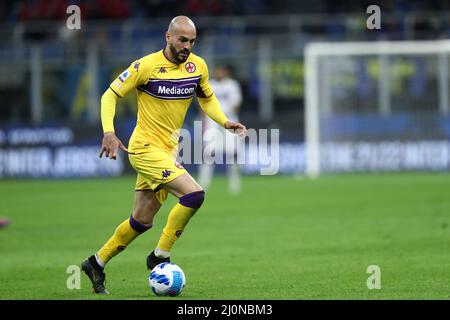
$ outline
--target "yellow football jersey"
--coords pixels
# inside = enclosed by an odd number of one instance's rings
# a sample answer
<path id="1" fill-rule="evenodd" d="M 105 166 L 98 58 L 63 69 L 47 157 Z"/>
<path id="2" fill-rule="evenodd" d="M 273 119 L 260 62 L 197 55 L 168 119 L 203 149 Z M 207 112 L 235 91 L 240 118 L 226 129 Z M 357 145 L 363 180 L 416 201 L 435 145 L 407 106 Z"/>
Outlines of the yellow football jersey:
<path id="1" fill-rule="evenodd" d="M 163 50 L 146 56 L 134 62 L 112 82 L 110 88 L 118 97 L 123 97 L 132 90 L 136 88 L 138 105 L 137 123 L 129 142 L 128 148 L 129 152 L 139 152 L 147 146 L 152 145 L 173 153 L 179 139 L 179 131 L 183 124 L 185 116 L 194 94 L 199 98 L 209 98 L 214 94 L 208 80 L 208 69 L 204 60 L 191 52 L 188 58 L 184 63 L 176 64 L 167 59 Z M 224 114 L 220 121 L 227 120 Z"/>

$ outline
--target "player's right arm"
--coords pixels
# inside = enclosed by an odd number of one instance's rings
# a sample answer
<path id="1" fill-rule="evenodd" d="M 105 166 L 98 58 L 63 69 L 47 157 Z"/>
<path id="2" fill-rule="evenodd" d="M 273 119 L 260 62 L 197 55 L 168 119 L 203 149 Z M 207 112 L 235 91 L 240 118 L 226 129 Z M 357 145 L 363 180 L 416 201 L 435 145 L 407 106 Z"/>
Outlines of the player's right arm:
<path id="1" fill-rule="evenodd" d="M 111 83 L 110 87 L 106 90 L 101 99 L 101 119 L 104 135 L 99 156 L 101 158 L 105 153 L 105 156 L 111 159 L 116 159 L 117 153 L 119 148 L 127 153 L 129 151 L 117 137 L 115 134 L 114 125 L 114 118 L 116 106 L 118 98 L 122 98 L 132 90 L 147 80 L 143 75 L 145 73 L 141 70 L 141 61 L 139 60 L 134 62 Z"/>
<path id="2" fill-rule="evenodd" d="M 121 141 L 117 138 L 115 134 L 113 122 L 117 100 L 118 96 L 115 94 L 111 88 L 108 88 L 103 95 L 101 99 L 101 118 L 104 135 L 103 137 L 102 144 L 99 156 L 101 158 L 104 153 L 106 157 L 112 159 L 116 159 L 118 148 L 126 152 L 128 151 Z"/>

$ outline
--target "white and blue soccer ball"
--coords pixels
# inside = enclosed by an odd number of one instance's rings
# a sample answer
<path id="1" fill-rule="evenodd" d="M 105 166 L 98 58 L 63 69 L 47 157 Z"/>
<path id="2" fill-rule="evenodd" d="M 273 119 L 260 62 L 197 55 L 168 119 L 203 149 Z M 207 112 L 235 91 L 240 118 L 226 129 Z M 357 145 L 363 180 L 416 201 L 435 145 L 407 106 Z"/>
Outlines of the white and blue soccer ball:
<path id="1" fill-rule="evenodd" d="M 169 263 L 165 262 L 158 265 L 154 267 L 149 276 L 149 282 L 152 292 L 158 296 L 170 296 L 172 297 L 180 295 L 184 288 L 186 283 L 185 275 L 182 269 L 177 265 L 173 263 Z"/>

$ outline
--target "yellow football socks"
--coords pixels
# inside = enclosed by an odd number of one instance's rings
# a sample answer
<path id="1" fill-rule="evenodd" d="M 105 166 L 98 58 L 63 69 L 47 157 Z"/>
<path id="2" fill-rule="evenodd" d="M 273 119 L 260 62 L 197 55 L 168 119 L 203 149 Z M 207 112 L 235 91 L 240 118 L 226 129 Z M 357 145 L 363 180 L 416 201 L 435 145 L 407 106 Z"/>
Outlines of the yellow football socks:
<path id="1" fill-rule="evenodd" d="M 174 207 L 169 214 L 167 222 L 160 237 L 157 248 L 166 252 L 169 252 L 176 241 L 181 235 L 190 219 L 202 204 L 204 199 L 204 191 L 198 191 L 180 197 L 179 202 Z"/>
<path id="2" fill-rule="evenodd" d="M 178 203 L 174 207 L 169 214 L 167 222 L 160 237 L 157 247 L 162 250 L 169 252 L 176 241 L 181 235 L 186 225 L 192 216 L 197 210 L 192 208 L 186 207 Z"/>
<path id="3" fill-rule="evenodd" d="M 150 228 L 152 226 L 147 226 L 142 224 L 137 221 L 131 216 L 130 218 L 122 222 L 116 229 L 112 236 L 101 249 L 97 252 L 96 257 L 101 260 L 99 263 L 102 267 L 112 258 L 122 251 L 139 235 Z"/>

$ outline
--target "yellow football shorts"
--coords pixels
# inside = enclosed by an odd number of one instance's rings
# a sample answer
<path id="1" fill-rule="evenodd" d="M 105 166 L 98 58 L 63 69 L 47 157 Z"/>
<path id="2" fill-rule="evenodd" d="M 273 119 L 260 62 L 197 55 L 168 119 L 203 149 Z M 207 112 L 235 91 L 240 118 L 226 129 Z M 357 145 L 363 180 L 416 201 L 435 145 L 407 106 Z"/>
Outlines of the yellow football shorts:
<path id="1" fill-rule="evenodd" d="M 150 146 L 143 151 L 129 154 L 129 161 L 137 173 L 137 178 L 135 188 L 136 191 L 151 190 L 155 192 L 155 196 L 161 204 L 166 200 L 168 193 L 162 186 L 183 174 L 187 173 L 183 166 L 168 152 L 158 148 Z"/>

